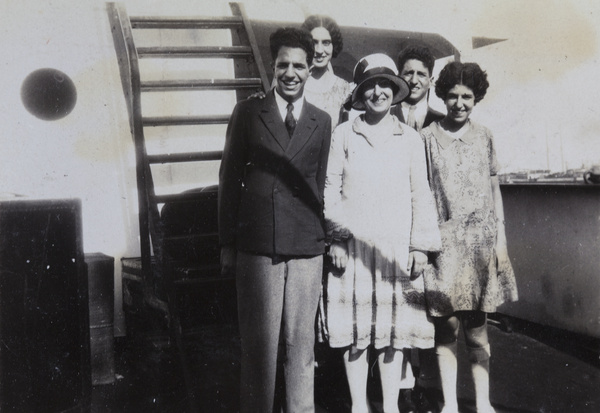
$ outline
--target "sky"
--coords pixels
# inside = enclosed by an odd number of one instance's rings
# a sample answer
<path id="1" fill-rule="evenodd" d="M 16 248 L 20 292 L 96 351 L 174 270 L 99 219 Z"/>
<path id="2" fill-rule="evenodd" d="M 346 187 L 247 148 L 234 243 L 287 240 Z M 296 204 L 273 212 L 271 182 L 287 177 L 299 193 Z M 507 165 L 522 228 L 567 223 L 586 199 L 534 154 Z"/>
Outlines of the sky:
<path id="1" fill-rule="evenodd" d="M 463 61 L 476 61 L 487 72 L 490 85 L 487 96 L 475 107 L 472 118 L 490 128 L 495 136 L 498 157 L 504 172 L 526 169 L 547 169 L 558 171 L 600 164 L 600 100 L 600 31 L 600 3 L 596 0 L 372 0 L 245 0 L 244 5 L 250 19 L 301 22 L 308 14 L 326 14 L 336 19 L 340 25 L 393 29 L 437 33 L 446 38 L 459 49 Z M 130 15 L 224 15 L 229 13 L 227 0 L 172 0 L 168 2 L 156 0 L 123 0 Z M 506 41 L 472 50 L 472 37 L 498 38 Z M 6 36 L 14 23 L 27 24 L 31 16 L 12 16 L 2 26 Z M 47 0 L 56 7 L 75 0 Z M 446 110 L 433 96 L 431 104 L 438 109 Z M 34 55 L 22 61 L 36 63 L 40 57 Z M 99 8 L 105 7 L 103 0 L 89 3 Z M 8 6 L 9 0 L 0 1 L 0 11 Z M 28 8 L 19 8 L 26 14 Z"/>
<path id="2" fill-rule="evenodd" d="M 351 1 L 325 0 L 249 0 L 244 3 L 250 18 L 301 21 L 305 14 L 321 13 L 331 15 L 342 25 L 373 27 L 439 33 L 460 49 L 462 61 L 476 61 L 488 73 L 490 88 L 485 99 L 477 105 L 473 113 L 473 119 L 489 127 L 495 136 L 499 160 L 505 172 L 523 169 L 547 169 L 558 171 L 600 163 L 600 78 L 600 2 L 589 0 L 509 0 L 451 1 L 433 0 L 415 1 L 395 0 Z M 487 37 L 507 40 L 483 48 L 472 50 L 471 37 Z"/>

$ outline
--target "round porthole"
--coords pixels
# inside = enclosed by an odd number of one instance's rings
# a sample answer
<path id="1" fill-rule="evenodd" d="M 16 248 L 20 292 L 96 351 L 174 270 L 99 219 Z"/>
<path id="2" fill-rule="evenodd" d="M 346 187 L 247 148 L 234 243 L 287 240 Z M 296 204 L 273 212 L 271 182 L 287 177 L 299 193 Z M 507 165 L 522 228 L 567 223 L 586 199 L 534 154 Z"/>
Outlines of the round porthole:
<path id="1" fill-rule="evenodd" d="M 58 70 L 49 68 L 43 68 L 30 73 L 23 82 L 21 89 L 21 98 L 25 107 L 30 113 L 38 118 L 45 120 L 55 120 L 60 119 L 68 115 L 74 108 L 77 98 L 76 88 L 72 80 L 64 73 Z"/>

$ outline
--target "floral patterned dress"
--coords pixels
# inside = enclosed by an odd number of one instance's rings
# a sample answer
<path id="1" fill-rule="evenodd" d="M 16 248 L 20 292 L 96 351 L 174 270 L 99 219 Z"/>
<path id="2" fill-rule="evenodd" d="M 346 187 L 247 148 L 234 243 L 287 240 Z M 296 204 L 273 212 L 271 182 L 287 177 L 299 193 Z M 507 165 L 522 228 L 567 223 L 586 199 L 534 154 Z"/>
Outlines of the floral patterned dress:
<path id="1" fill-rule="evenodd" d="M 501 303 L 517 300 L 517 291 L 514 273 L 510 264 L 505 268 L 498 268 L 496 256 L 497 222 L 490 178 L 496 175 L 499 169 L 496 157 L 492 133 L 488 129 L 469 120 L 468 130 L 459 139 L 455 139 L 444 132 L 439 123 L 435 122 L 421 131 L 426 146 L 430 183 L 435 198 L 442 240 L 442 251 L 438 256 L 434 265 L 428 268 L 425 274 L 425 288 L 429 315 L 435 316 L 447 316 L 457 311 L 474 310 L 493 313 Z"/>
<path id="2" fill-rule="evenodd" d="M 327 274 L 324 298 L 325 306 L 325 325 L 331 347 L 357 346 L 361 350 L 373 344 L 377 349 L 392 346 L 397 349 L 416 347 L 424 348 L 433 346 L 434 327 L 426 315 L 423 276 L 411 282 L 407 268 L 410 248 L 426 251 L 439 251 L 441 243 L 433 199 L 428 183 L 423 143 L 417 132 L 401 124 L 396 117 L 390 115 L 383 127 L 376 128 L 367 124 L 362 116 L 338 126 L 333 134 L 325 188 L 325 217 L 330 227 L 343 227 L 354 235 L 348 242 L 349 261 L 342 275 L 333 269 Z"/>

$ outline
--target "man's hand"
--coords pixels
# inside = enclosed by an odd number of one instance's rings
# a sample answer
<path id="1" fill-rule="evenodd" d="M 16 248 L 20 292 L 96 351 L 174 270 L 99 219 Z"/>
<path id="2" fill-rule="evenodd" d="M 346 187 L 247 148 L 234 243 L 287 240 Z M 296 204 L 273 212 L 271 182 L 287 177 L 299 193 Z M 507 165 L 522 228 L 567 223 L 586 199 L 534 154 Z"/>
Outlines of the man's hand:
<path id="1" fill-rule="evenodd" d="M 266 95 L 263 91 L 259 91 L 252 94 L 247 98 L 250 99 L 263 99 L 267 96 Z"/>
<path id="2" fill-rule="evenodd" d="M 408 270 L 410 274 L 410 279 L 413 280 L 417 279 L 423 272 L 428 261 L 427 254 L 421 251 L 416 250 L 409 252 Z"/>
<path id="3" fill-rule="evenodd" d="M 348 250 L 347 241 L 334 241 L 331 245 L 328 254 L 332 261 L 332 263 L 337 270 L 344 271 L 346 267 L 348 260 Z"/>
<path id="4" fill-rule="evenodd" d="M 221 275 L 235 275 L 236 260 L 237 252 L 234 246 L 222 246 L 221 249 L 220 261 L 221 267 Z"/>

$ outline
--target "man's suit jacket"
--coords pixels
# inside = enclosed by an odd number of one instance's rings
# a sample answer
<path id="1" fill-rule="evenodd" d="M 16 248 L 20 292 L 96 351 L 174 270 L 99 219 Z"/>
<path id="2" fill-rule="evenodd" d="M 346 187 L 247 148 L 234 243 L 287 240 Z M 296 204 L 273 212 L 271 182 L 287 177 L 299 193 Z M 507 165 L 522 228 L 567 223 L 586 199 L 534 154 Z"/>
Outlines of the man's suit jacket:
<path id="1" fill-rule="evenodd" d="M 422 128 L 424 128 L 428 126 L 435 121 L 439 121 L 445 117 L 445 115 L 435 110 L 430 107 L 429 106 L 423 123 Z M 399 103 L 391 108 L 390 113 L 396 116 L 402 123 L 407 123 L 403 116 L 401 103 Z"/>
<path id="2" fill-rule="evenodd" d="M 221 245 L 234 245 L 238 250 L 265 255 L 311 256 L 324 253 L 323 195 L 331 135 L 331 120 L 328 114 L 305 101 L 293 135 L 290 139 L 278 109 L 273 90 L 263 99 L 250 99 L 239 102 L 234 109 L 228 126 L 224 151 L 219 174 L 219 233 Z"/>

